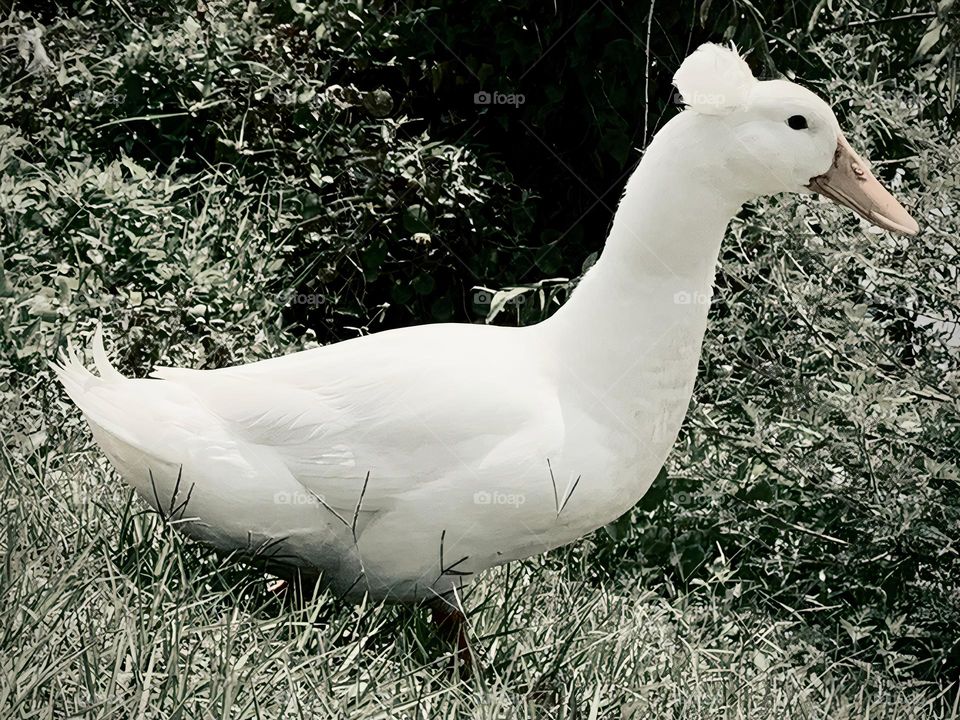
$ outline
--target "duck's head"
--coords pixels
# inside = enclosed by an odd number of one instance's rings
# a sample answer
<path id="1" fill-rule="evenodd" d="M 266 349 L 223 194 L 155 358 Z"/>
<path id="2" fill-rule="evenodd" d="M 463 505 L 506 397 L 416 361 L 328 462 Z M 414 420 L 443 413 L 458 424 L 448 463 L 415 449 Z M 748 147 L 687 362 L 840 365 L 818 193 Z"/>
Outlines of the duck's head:
<path id="1" fill-rule="evenodd" d="M 834 113 L 825 102 L 809 90 L 787 80 L 758 81 L 745 62 L 734 50 L 706 43 L 685 60 L 675 75 L 674 82 L 690 112 L 700 115 L 710 125 L 722 124 L 722 147 L 712 149 L 712 155 L 720 154 L 720 160 L 731 181 L 757 196 L 786 192 L 816 192 L 850 208 L 869 221 L 888 230 L 912 235 L 918 232 L 918 224 L 870 172 L 868 163 L 855 152 L 844 137 Z"/>

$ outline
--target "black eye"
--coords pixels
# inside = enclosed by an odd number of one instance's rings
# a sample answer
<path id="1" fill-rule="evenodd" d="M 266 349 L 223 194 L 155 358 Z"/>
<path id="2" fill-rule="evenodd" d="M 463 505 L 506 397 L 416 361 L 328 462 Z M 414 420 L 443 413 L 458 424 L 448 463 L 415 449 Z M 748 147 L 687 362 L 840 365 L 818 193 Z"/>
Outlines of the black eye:
<path id="1" fill-rule="evenodd" d="M 808 124 L 807 120 L 804 116 L 800 115 L 794 115 L 789 117 L 787 121 L 789 127 L 795 130 L 800 130 L 808 128 Z"/>

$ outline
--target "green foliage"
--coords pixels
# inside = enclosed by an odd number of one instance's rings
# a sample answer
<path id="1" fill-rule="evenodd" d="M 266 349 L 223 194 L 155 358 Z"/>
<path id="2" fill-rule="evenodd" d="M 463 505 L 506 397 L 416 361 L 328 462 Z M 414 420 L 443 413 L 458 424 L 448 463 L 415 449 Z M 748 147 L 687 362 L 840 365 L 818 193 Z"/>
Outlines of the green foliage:
<path id="1" fill-rule="evenodd" d="M 575 549 L 552 556 L 555 570 L 584 575 L 626 583 L 641 575 L 664 593 L 674 586 L 732 613 L 754 610 L 791 622 L 809 643 L 837 656 L 932 676 L 959 667 L 960 601 L 957 386 L 957 114 L 956 11 L 952 3 L 888 2 L 874 8 L 838 3 L 681 2 L 672 4 L 559 2 L 537 10 L 515 2 L 364 3 L 207 2 L 202 12 L 144 0 L 13 13 L 0 24 L 4 53 L 0 62 L 0 297 L 5 493 L 41 492 L 45 482 L 69 482 L 65 454 L 83 434 L 44 366 L 69 337 L 81 343 L 100 318 L 124 369 L 142 374 L 159 362 L 214 368 L 387 327 L 444 319 L 525 323 L 551 312 L 599 250 L 620 190 L 646 139 L 674 112 L 670 75 L 689 48 L 706 39 L 732 39 L 749 50 L 758 71 L 797 74 L 833 101 L 854 145 L 887 162 L 877 172 L 917 209 L 924 231 L 915 241 L 894 240 L 865 228 L 847 212 L 793 197 L 758 203 L 734 223 L 726 246 L 694 406 L 666 472 L 630 517 Z M 523 94 L 519 106 L 481 106 L 473 101 L 478 90 Z M 22 518 L 26 534 L 51 521 L 43 513 Z"/>

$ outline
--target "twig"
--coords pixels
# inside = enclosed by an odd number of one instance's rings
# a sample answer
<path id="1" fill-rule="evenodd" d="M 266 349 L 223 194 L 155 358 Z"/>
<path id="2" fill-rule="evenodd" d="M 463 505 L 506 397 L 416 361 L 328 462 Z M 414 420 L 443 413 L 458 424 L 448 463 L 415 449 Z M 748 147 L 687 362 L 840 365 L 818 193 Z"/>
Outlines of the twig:
<path id="1" fill-rule="evenodd" d="M 548 469 L 553 489 L 555 504 L 555 509 L 558 516 L 560 511 L 558 494 L 556 482 L 554 476 L 549 458 L 547 458 Z"/>
<path id="2" fill-rule="evenodd" d="M 934 10 L 927 12 L 923 12 L 897 15 L 886 18 L 876 18 L 854 21 L 840 25 L 835 25 L 824 28 L 824 32 L 833 32 L 838 30 L 870 26 L 880 24 L 913 20 L 930 19 L 934 18 L 938 15 Z"/>
<path id="3" fill-rule="evenodd" d="M 357 536 L 356 529 L 361 507 L 365 494 L 370 477 L 370 472 L 368 471 L 366 475 L 359 499 L 353 515 L 351 529 L 355 545 L 357 544 Z"/>
<path id="4" fill-rule="evenodd" d="M 475 574 L 472 572 L 455 570 L 456 567 L 469 559 L 469 555 L 465 556 L 448 567 L 444 567 L 444 543 L 446 530 L 444 529 L 441 534 L 440 547 L 440 573 L 434 583 L 438 582 L 444 575 L 465 576 Z"/>
<path id="5" fill-rule="evenodd" d="M 571 488 L 567 494 L 562 504 L 557 512 L 557 519 L 560 515 L 576 489 L 583 475 L 579 475 L 573 484 Z"/>
<path id="6" fill-rule="evenodd" d="M 644 110 L 643 148 L 646 148 L 648 141 L 649 101 L 649 96 L 651 56 L 650 44 L 652 35 L 652 26 L 655 4 L 655 0 L 651 0 L 647 20 L 647 30 L 645 54 Z"/>

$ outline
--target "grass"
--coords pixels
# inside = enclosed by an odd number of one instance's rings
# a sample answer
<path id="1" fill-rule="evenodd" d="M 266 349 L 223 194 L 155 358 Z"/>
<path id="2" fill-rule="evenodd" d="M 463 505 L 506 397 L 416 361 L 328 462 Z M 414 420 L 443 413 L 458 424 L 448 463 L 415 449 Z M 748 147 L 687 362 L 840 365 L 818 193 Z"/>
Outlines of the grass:
<path id="1" fill-rule="evenodd" d="M 958 717 L 956 691 L 929 683 L 905 684 L 848 661 L 831 658 L 804 641 L 802 620 L 773 622 L 763 615 L 730 608 L 738 587 L 723 580 L 723 572 L 681 594 L 664 585 L 646 588 L 639 582 L 634 558 L 623 557 L 623 575 L 601 584 L 587 580 L 591 543 L 486 573 L 466 597 L 472 639 L 483 669 L 461 680 L 450 668 L 452 650 L 436 637 L 425 610 L 379 605 L 342 606 L 325 594 L 306 604 L 286 603 L 267 592 L 265 576 L 182 537 L 123 486 L 84 433 L 71 423 L 57 438 L 61 450 L 24 464 L 5 451 L 3 489 L 6 513 L 0 593 L 3 624 L 0 663 L 0 716 L 23 718 L 433 718 L 444 717 L 497 718 L 892 718 Z"/>

